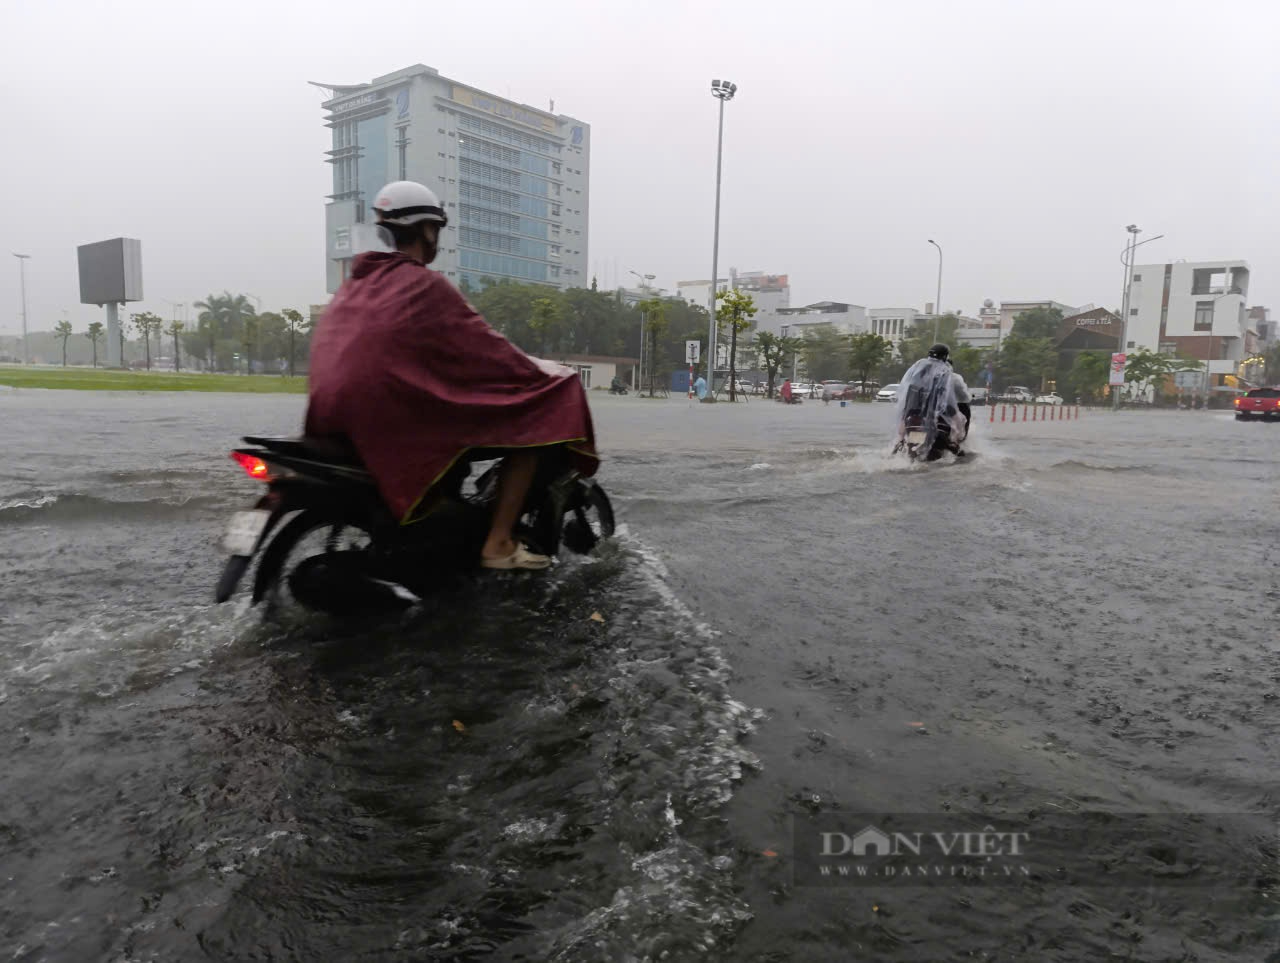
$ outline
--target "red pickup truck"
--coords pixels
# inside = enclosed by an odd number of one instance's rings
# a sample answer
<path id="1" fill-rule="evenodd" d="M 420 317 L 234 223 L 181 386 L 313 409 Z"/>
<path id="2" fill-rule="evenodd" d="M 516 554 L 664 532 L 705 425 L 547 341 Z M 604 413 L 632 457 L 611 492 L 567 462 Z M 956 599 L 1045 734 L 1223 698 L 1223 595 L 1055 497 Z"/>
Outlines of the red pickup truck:
<path id="1" fill-rule="evenodd" d="M 1236 419 L 1242 421 L 1263 418 L 1280 417 L 1280 388 L 1272 387 L 1252 389 L 1243 396 L 1235 398 Z"/>

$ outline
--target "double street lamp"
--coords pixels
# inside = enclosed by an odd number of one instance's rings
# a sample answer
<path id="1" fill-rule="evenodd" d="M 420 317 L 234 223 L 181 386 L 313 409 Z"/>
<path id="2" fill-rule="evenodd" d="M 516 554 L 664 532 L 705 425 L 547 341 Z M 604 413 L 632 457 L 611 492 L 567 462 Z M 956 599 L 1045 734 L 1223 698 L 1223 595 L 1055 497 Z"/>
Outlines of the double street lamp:
<path id="1" fill-rule="evenodd" d="M 714 398 L 714 372 L 716 356 L 716 296 L 718 288 L 718 249 L 719 239 L 724 107 L 727 102 L 733 99 L 738 88 L 736 84 L 726 80 L 714 79 L 711 85 L 711 94 L 719 100 L 719 117 L 716 174 L 715 213 L 713 248 L 713 259 L 709 298 L 709 330 L 707 364 L 708 386 Z"/>

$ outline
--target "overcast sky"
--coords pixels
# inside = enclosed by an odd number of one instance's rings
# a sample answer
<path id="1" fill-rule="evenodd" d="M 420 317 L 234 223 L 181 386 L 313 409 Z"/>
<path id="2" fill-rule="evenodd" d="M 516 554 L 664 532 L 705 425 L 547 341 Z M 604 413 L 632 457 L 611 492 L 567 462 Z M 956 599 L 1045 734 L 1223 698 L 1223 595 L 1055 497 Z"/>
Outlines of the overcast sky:
<path id="1" fill-rule="evenodd" d="M 1250 303 L 1280 305 L 1280 193 L 1277 188 L 1280 6 L 1266 0 L 1219 6 L 1170 0 L 902 0 L 898 2 L 537 2 L 432 3 L 241 0 L 188 5 L 165 0 L 9 0 L 0 37 L 0 106 L 6 119 L 0 165 L 0 332 L 19 330 L 18 251 L 27 254 L 30 327 L 48 330 L 66 311 L 79 331 L 101 311 L 77 304 L 75 245 L 119 235 L 142 239 L 147 302 L 129 307 L 172 314 L 164 299 L 187 303 L 225 289 L 257 295 L 268 309 L 323 301 L 323 203 L 330 186 L 320 92 L 305 82 L 358 83 L 415 63 L 514 100 L 580 117 L 592 125 L 590 263 L 604 285 L 632 270 L 656 274 L 661 285 L 710 275 L 716 110 L 708 82 L 723 76 L 741 87 L 726 116 L 721 266 L 790 273 L 793 305 L 826 298 L 876 306 L 922 306 L 934 298 L 938 242 L 944 247 L 943 304 L 974 314 L 985 297 L 1118 305 L 1126 223 L 1166 237 L 1145 247 L 1149 261 L 1245 258 L 1253 267 Z"/>

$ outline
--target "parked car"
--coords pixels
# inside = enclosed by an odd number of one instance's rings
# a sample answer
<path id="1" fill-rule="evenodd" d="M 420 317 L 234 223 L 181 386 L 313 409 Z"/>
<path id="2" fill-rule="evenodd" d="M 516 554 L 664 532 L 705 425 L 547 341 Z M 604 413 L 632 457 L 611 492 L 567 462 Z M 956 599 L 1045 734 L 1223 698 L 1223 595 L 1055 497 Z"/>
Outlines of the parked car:
<path id="1" fill-rule="evenodd" d="M 1035 398 L 1035 404 L 1059 405 L 1063 404 L 1063 398 L 1055 393 L 1040 395 Z"/>
<path id="2" fill-rule="evenodd" d="M 1009 403 L 1031 403 L 1035 401 L 1036 395 L 1032 392 L 1030 388 L 1023 386 L 1008 386 L 998 397 L 998 401 Z"/>
<path id="3" fill-rule="evenodd" d="M 825 399 L 840 400 L 848 397 L 846 393 L 849 387 L 847 383 L 842 381 L 826 380 L 817 385 L 818 391 L 818 396 Z"/>
<path id="4" fill-rule="evenodd" d="M 868 396 L 873 397 L 877 394 L 881 387 L 880 383 L 872 381 L 852 383 L 851 387 L 856 393 L 862 396 Z"/>
<path id="5" fill-rule="evenodd" d="M 987 405 L 990 393 L 989 389 L 985 387 L 969 387 L 970 405 Z"/>
<path id="6" fill-rule="evenodd" d="M 875 400 L 878 402 L 885 402 L 896 403 L 898 390 L 900 386 L 899 384 L 892 384 L 887 386 L 878 392 Z"/>
<path id="7" fill-rule="evenodd" d="M 1257 419 L 1267 419 L 1280 416 L 1280 388 L 1274 387 L 1266 387 L 1249 390 L 1245 395 L 1235 398 L 1236 419 L 1241 421 Z"/>

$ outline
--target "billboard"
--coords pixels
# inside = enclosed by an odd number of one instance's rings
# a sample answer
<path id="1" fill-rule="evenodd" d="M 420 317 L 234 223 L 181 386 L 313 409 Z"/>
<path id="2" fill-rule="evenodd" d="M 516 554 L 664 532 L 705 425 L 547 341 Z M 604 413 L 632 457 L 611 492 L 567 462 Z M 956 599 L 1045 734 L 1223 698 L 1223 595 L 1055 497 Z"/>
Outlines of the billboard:
<path id="1" fill-rule="evenodd" d="M 1109 385 L 1115 387 L 1123 386 L 1125 382 L 1126 353 L 1112 353 L 1111 358 Z"/>
<path id="2" fill-rule="evenodd" d="M 139 301 L 143 299 L 140 240 L 120 237 L 77 247 L 81 303 L 100 305 Z"/>

